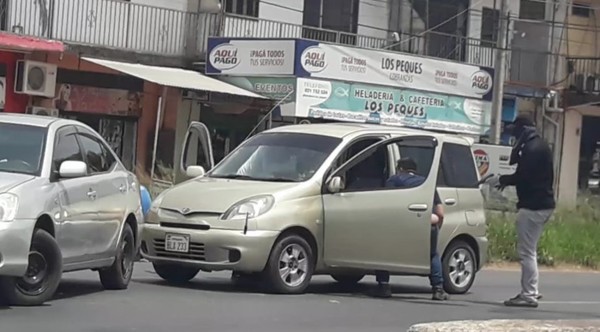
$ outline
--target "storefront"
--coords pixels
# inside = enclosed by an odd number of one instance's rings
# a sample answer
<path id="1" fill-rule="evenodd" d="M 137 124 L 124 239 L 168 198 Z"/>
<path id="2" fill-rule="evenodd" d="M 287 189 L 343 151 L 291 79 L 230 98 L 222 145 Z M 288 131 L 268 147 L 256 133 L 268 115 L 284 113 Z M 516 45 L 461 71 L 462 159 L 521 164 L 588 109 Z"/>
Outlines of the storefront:
<path id="1" fill-rule="evenodd" d="M 393 126 L 404 126 L 439 131 L 459 133 L 478 138 L 490 130 L 493 69 L 459 63 L 392 52 L 335 45 L 304 40 L 278 40 L 209 38 L 207 74 L 217 75 L 223 80 L 258 93 L 260 89 L 273 89 L 277 94 L 277 98 L 284 98 L 287 91 L 291 92 L 272 116 L 284 123 L 335 121 L 374 123 Z"/>
<path id="2" fill-rule="evenodd" d="M 99 133 L 107 141 L 129 170 L 134 170 L 136 163 L 137 129 L 138 120 L 142 114 L 142 105 L 144 84 L 143 80 L 122 75 L 85 71 L 81 71 L 59 68 L 57 75 L 55 93 L 54 97 L 50 98 L 32 96 L 30 112 L 35 113 L 46 110 L 57 110 L 59 117 L 77 120 L 88 125 Z"/>

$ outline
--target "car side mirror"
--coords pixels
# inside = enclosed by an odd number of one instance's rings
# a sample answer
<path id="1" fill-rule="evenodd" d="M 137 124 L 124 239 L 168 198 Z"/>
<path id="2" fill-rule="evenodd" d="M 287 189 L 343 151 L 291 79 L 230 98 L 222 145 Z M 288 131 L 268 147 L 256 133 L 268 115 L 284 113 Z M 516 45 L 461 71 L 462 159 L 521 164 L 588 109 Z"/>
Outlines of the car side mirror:
<path id="1" fill-rule="evenodd" d="M 337 176 L 334 176 L 327 184 L 327 188 L 330 193 L 336 193 L 340 192 L 343 188 L 344 187 L 343 182 L 341 177 Z"/>
<path id="2" fill-rule="evenodd" d="M 201 166 L 196 166 L 195 165 L 187 167 L 186 171 L 186 175 L 191 178 L 194 178 L 204 176 L 206 173 L 205 169 Z"/>
<path id="3" fill-rule="evenodd" d="M 65 161 L 60 165 L 59 174 L 60 178 L 74 178 L 83 177 L 87 175 L 87 164 L 82 161 Z"/>

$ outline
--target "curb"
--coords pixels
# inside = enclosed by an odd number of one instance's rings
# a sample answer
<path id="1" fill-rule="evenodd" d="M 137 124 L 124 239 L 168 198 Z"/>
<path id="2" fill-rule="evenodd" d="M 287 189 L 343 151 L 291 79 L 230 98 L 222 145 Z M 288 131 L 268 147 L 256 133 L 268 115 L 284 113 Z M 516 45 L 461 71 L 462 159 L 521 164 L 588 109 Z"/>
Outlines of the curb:
<path id="1" fill-rule="evenodd" d="M 408 332 L 484 332 L 504 332 L 508 331 L 513 332 L 600 332 L 600 320 L 498 320 L 476 321 L 464 321 L 441 322 L 417 324 L 410 327 Z"/>

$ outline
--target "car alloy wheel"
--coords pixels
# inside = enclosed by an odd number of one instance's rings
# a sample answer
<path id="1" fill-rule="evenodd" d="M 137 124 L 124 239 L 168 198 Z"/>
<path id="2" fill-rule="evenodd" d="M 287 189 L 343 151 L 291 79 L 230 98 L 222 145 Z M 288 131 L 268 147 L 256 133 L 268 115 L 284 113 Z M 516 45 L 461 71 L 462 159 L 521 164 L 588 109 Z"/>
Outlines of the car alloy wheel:
<path id="1" fill-rule="evenodd" d="M 303 283 L 307 276 L 308 268 L 308 260 L 306 251 L 299 244 L 289 244 L 281 253 L 279 259 L 279 271 L 281 279 L 288 287 L 296 287 Z"/>
<path id="2" fill-rule="evenodd" d="M 450 280 L 456 288 L 462 288 L 468 285 L 474 275 L 475 265 L 473 259 L 470 252 L 463 248 L 459 248 L 452 253 L 450 257 L 448 265 L 449 267 L 449 273 L 448 273 Z"/>

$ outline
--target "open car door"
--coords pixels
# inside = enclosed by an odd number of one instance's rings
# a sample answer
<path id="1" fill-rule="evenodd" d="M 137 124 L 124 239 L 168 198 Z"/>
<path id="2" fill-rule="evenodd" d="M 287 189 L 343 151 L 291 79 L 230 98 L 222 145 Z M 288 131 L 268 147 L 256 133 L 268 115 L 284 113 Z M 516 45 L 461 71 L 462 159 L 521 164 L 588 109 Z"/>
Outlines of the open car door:
<path id="1" fill-rule="evenodd" d="M 210 133 L 206 125 L 200 122 L 191 122 L 188 128 L 185 138 L 181 155 L 181 160 L 180 165 L 182 174 L 184 174 L 187 179 L 202 176 L 214 167 L 214 160 Z"/>
<path id="2" fill-rule="evenodd" d="M 394 137 L 374 144 L 359 153 L 334 171 L 327 179 L 323 193 L 324 219 L 324 261 L 329 266 L 355 268 L 370 270 L 386 270 L 392 272 L 405 273 L 428 274 L 430 270 L 430 224 L 440 155 L 437 138 L 427 135 Z M 416 187 L 408 188 L 386 187 L 387 176 L 394 173 L 396 161 L 390 157 L 399 155 L 404 158 L 408 154 L 420 164 L 418 168 L 424 182 Z M 375 164 L 387 168 L 378 174 L 380 179 L 370 178 L 361 186 L 345 186 L 346 174 L 356 174 L 363 170 L 368 174 Z"/>

